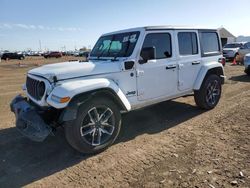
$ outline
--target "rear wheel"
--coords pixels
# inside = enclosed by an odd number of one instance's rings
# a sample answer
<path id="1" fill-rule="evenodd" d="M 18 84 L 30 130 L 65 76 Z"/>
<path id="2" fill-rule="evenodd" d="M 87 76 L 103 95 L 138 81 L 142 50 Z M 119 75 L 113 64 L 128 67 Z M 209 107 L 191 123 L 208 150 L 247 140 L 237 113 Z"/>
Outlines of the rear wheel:
<path id="1" fill-rule="evenodd" d="M 79 109 L 77 118 L 69 124 L 65 125 L 65 132 L 66 138 L 70 145 L 77 150 L 82 153 L 97 153 L 103 151 L 115 141 L 120 131 L 121 123 L 121 117 L 119 109 L 113 101 L 108 98 L 95 98 L 97 99 L 90 100 L 83 104 Z"/>
<path id="2" fill-rule="evenodd" d="M 221 95 L 221 81 L 220 77 L 214 74 L 210 75 L 208 75 L 203 82 L 201 87 L 200 90 L 196 90 L 194 93 L 194 98 L 197 105 L 198 106 L 204 109 L 208 109 L 207 110 L 214 108 L 218 103 L 220 99 Z"/>

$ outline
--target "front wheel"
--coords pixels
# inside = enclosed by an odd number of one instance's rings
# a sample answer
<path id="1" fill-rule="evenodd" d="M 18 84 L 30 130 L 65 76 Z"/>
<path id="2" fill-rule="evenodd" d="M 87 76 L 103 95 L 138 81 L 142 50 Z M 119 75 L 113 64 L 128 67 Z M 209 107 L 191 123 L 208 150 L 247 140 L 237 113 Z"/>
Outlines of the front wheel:
<path id="1" fill-rule="evenodd" d="M 90 100 L 85 103 L 79 108 L 77 117 L 74 121 L 70 123 L 65 125 L 65 132 L 66 138 L 70 145 L 77 150 L 82 153 L 96 153 L 100 152 L 104 150 L 112 144 L 113 144 L 117 137 L 120 131 L 121 125 L 121 117 L 119 109 L 113 101 L 108 98 L 95 98 Z"/>
<path id="2" fill-rule="evenodd" d="M 221 95 L 221 80 L 219 76 L 213 74 L 208 76 L 207 76 L 203 82 L 201 87 L 200 90 L 198 90 L 194 91 L 194 98 L 196 103 L 200 108 L 209 110 L 215 107 L 218 103 L 220 99 Z"/>

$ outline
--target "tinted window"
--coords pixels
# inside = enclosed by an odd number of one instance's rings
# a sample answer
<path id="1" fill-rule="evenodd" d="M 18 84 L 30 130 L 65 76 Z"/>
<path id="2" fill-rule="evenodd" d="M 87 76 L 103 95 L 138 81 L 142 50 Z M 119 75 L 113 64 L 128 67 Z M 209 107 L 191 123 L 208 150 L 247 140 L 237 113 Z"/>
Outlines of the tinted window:
<path id="1" fill-rule="evenodd" d="M 219 40 L 218 36 L 216 32 L 202 32 L 201 35 L 201 43 L 204 55 L 205 54 L 217 53 L 220 52 L 219 41 Z"/>
<path id="2" fill-rule="evenodd" d="M 143 48 L 148 47 L 155 47 L 156 51 L 156 59 L 168 58 L 172 56 L 171 41 L 171 37 L 169 33 L 151 33 L 146 36 L 143 44 Z"/>
<path id="3" fill-rule="evenodd" d="M 178 32 L 178 37 L 179 51 L 180 55 L 189 55 L 198 54 L 198 50 L 197 39 L 196 33 L 192 32 L 180 32 L 179 34 Z"/>

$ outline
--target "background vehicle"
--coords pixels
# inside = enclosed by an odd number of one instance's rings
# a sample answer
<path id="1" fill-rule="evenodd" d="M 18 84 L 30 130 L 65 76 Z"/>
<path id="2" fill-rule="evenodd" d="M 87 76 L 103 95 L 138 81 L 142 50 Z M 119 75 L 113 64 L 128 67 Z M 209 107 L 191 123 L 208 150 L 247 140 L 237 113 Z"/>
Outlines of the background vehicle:
<path id="1" fill-rule="evenodd" d="M 44 58 L 54 58 L 52 57 L 58 58 L 62 57 L 62 53 L 60 52 L 50 52 L 45 54 L 44 53 Z"/>
<path id="2" fill-rule="evenodd" d="M 79 54 L 80 57 L 83 57 L 88 58 L 90 53 L 89 51 L 80 51 Z"/>
<path id="3" fill-rule="evenodd" d="M 223 55 L 226 59 L 231 60 L 233 60 L 238 54 L 239 49 L 245 44 L 241 42 L 234 42 L 236 43 L 232 43 L 226 44 L 223 48 Z"/>
<path id="4" fill-rule="evenodd" d="M 239 56 L 237 58 L 237 62 L 239 62 L 243 64 L 244 62 L 244 58 L 246 54 L 250 53 L 250 42 L 245 42 L 243 46 L 242 45 L 238 51 Z"/>
<path id="5" fill-rule="evenodd" d="M 2 55 L 1 59 L 5 60 L 12 59 L 17 59 L 21 60 L 25 58 L 26 57 L 22 54 L 14 53 L 6 53 L 2 54 Z"/>
<path id="6" fill-rule="evenodd" d="M 246 54 L 244 58 L 244 59 L 245 73 L 250 76 L 250 53 L 248 54 Z"/>
<path id="7" fill-rule="evenodd" d="M 208 110 L 212 109 L 218 104 L 221 94 L 221 86 L 224 82 L 224 69 L 220 61 L 222 57 L 221 43 L 217 29 L 202 29 L 158 26 L 129 29 L 105 34 L 100 37 L 90 54 L 89 61 L 84 63 L 80 61 L 60 63 L 47 65 L 33 69 L 28 72 L 26 83 L 26 93 L 29 100 L 21 96 L 14 98 L 11 104 L 11 109 L 15 114 L 17 118 L 16 126 L 24 135 L 35 141 L 43 141 L 53 129 L 63 125 L 65 129 L 65 135 L 69 144 L 78 151 L 84 153 L 95 153 L 103 151 L 114 142 L 119 134 L 121 126 L 121 114 L 130 111 L 182 96 L 193 94 L 196 103 L 200 108 Z M 36 108 L 32 108 L 35 104 Z"/>

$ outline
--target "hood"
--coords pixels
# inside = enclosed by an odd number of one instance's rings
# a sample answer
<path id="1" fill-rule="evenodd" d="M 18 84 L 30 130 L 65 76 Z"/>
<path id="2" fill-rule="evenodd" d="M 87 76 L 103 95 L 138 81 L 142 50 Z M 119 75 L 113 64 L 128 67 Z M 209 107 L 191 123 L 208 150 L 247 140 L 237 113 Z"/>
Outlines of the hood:
<path id="1" fill-rule="evenodd" d="M 49 80 L 54 76 L 56 76 L 58 81 L 59 80 L 67 79 L 84 76 L 89 76 L 108 73 L 113 73 L 121 71 L 120 64 L 118 61 L 113 62 L 111 61 L 102 61 L 92 62 L 94 61 L 87 62 L 83 62 L 75 61 L 73 62 L 67 62 L 52 64 L 42 66 L 38 68 L 33 69 L 28 72 L 30 74 L 41 76 Z"/>

